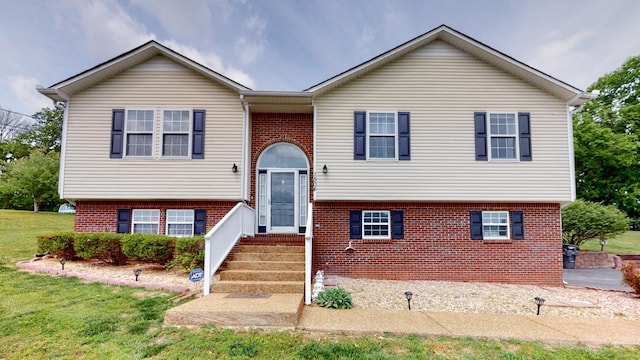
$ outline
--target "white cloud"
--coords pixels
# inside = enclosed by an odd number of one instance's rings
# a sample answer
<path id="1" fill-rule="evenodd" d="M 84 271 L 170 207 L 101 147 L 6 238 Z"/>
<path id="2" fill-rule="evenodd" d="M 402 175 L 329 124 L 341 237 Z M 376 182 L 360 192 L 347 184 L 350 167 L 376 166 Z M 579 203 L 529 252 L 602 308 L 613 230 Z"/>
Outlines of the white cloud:
<path id="1" fill-rule="evenodd" d="M 239 55 L 240 61 L 244 64 L 253 64 L 263 52 L 266 46 L 266 38 L 265 33 L 267 24 L 266 20 L 258 15 L 253 15 L 245 21 L 245 28 L 251 33 L 247 36 L 240 37 L 236 42 L 235 47 L 236 51 Z"/>
<path id="2" fill-rule="evenodd" d="M 8 82 L 12 93 L 19 103 L 21 109 L 28 109 L 29 114 L 35 113 L 44 107 L 52 107 L 53 101 L 43 96 L 37 92 L 36 87 L 39 83 L 37 79 L 33 77 L 15 75 L 8 77 Z"/>
<path id="3" fill-rule="evenodd" d="M 226 22 L 232 12 L 232 6 L 225 0 L 210 1 L 212 0 L 184 0 L 180 1 L 170 0 L 132 0 L 132 4 L 138 7 L 148 14 L 154 17 L 161 25 L 167 33 L 176 38 L 184 40 L 204 34 L 211 35 L 215 22 Z"/>
<path id="4" fill-rule="evenodd" d="M 238 69 L 231 66 L 225 66 L 221 58 L 217 54 L 209 52 L 208 53 L 204 53 L 190 46 L 179 43 L 173 40 L 163 42 L 164 45 L 194 61 L 195 61 L 241 84 L 250 88 L 254 87 L 254 81 L 252 77 L 246 73 Z"/>
<path id="5" fill-rule="evenodd" d="M 76 39 L 80 40 L 92 55 L 102 57 L 109 56 L 129 50 L 146 42 L 156 38 L 155 34 L 147 31 L 145 25 L 133 18 L 118 4 L 114 2 L 96 1 L 78 1 L 70 0 L 64 2 L 65 7 L 60 7 L 56 17 L 57 26 L 70 29 Z"/>

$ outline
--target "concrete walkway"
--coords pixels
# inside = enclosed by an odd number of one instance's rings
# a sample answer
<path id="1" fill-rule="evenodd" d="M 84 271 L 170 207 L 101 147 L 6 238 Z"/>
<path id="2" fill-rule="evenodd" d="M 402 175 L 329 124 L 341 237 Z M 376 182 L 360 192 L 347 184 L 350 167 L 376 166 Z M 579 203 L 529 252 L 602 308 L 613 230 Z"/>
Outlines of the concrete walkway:
<path id="1" fill-rule="evenodd" d="M 538 316 L 533 315 L 529 316 L 498 314 L 453 313 L 395 310 L 335 310 L 305 305 L 296 329 L 321 332 L 364 334 L 379 334 L 388 332 L 398 334 L 416 334 L 420 335 L 512 339 L 531 341 L 537 340 L 549 343 L 580 343 L 598 345 L 606 344 L 632 346 L 640 345 L 640 320 L 589 318 L 573 318 Z"/>

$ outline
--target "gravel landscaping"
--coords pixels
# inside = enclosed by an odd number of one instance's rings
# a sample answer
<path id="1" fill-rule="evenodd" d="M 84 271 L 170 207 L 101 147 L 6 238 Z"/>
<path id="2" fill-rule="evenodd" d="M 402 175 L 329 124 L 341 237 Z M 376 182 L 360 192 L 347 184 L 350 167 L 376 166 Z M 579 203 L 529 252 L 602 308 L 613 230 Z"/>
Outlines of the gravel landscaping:
<path id="1" fill-rule="evenodd" d="M 542 316 L 640 319 L 640 299 L 631 293 L 616 291 L 598 290 L 563 286 L 559 287 L 489 283 L 448 282 L 440 281 L 399 281 L 356 279 L 331 276 L 327 276 L 325 282 L 333 283 L 351 292 L 355 309 L 406 309 L 407 301 L 404 293 L 409 290 L 414 294 L 411 303 L 412 310 L 423 311 L 503 314 L 535 315 L 536 307 L 533 301 L 534 297 L 542 297 L 547 300 L 541 311 Z M 44 271 L 54 274 L 76 276 L 89 281 L 100 281 L 117 285 L 140 286 L 177 291 L 187 290 L 201 292 L 202 282 L 195 284 L 190 282 L 184 272 L 167 271 L 158 265 L 136 264 L 121 266 L 103 265 L 95 262 L 79 261 L 67 261 L 64 273 L 57 259 L 49 258 L 36 261 L 22 262 L 17 265 L 23 268 L 34 271 Z M 132 271 L 136 268 L 141 268 L 142 272 L 137 283 Z"/>

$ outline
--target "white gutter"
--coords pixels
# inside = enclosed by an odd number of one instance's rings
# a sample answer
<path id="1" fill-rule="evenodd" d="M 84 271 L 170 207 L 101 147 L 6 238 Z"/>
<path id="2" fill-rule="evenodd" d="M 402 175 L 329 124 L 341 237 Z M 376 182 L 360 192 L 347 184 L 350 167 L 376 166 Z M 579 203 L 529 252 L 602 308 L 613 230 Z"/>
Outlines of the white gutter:
<path id="1" fill-rule="evenodd" d="M 247 193 L 247 182 L 248 170 L 247 147 L 249 143 L 248 136 L 248 105 L 244 99 L 244 95 L 240 94 L 240 98 L 243 114 L 242 135 L 242 139 L 241 162 L 242 160 L 241 169 L 242 174 L 241 181 L 241 198 L 244 202 L 248 200 Z"/>

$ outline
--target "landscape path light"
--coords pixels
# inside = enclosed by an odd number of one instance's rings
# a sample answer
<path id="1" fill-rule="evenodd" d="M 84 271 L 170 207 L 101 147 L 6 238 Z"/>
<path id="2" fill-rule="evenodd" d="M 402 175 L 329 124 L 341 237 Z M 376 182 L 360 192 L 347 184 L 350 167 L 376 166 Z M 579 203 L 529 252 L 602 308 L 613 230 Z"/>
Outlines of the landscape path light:
<path id="1" fill-rule="evenodd" d="M 64 266 L 66 262 L 66 259 L 63 257 L 59 259 L 60 264 L 61 262 L 62 270 L 64 270 Z"/>
<path id="2" fill-rule="evenodd" d="M 408 302 L 408 310 L 411 310 L 411 301 L 413 294 L 411 291 L 407 291 L 404 293 L 406 298 Z"/>
<path id="3" fill-rule="evenodd" d="M 138 281 L 138 278 L 142 270 L 143 269 L 137 268 L 133 270 L 133 272 L 135 276 L 135 281 Z"/>
<path id="4" fill-rule="evenodd" d="M 535 297 L 534 299 L 535 303 L 537 306 L 537 315 L 540 315 L 540 308 L 544 303 L 546 300 L 544 298 L 540 297 Z"/>

